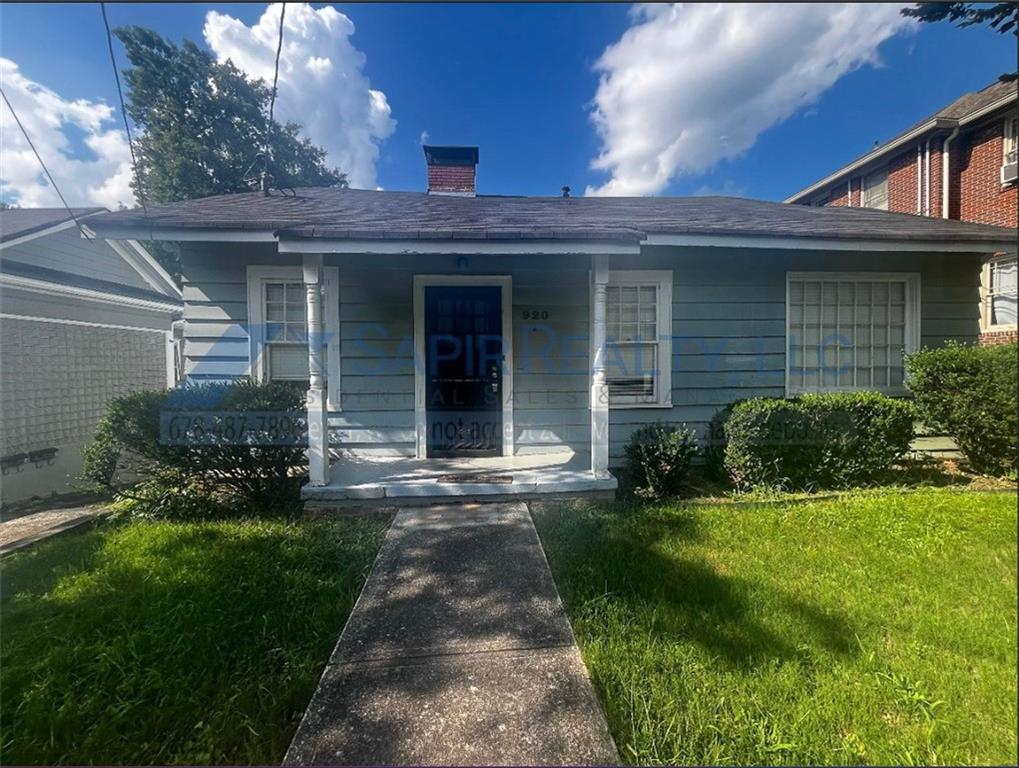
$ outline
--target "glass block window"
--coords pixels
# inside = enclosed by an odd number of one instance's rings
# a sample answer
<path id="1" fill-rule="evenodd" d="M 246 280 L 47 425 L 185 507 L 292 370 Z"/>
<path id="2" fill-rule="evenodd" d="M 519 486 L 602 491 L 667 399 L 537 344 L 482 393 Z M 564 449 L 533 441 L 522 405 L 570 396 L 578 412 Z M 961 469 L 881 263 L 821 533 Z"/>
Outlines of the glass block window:
<path id="1" fill-rule="evenodd" d="M 821 391 L 877 390 L 891 394 L 905 394 L 903 355 L 916 348 L 918 336 L 918 277 L 914 275 L 846 275 L 797 274 L 789 276 L 787 288 L 788 325 L 787 388 L 790 394 Z"/>
<path id="2" fill-rule="evenodd" d="M 670 402 L 671 328 L 671 272 L 622 272 L 610 272 L 606 295 L 606 379 L 609 390 L 610 405 L 654 405 Z"/>
<path id="3" fill-rule="evenodd" d="M 989 266 L 989 284 L 987 293 L 988 307 L 988 315 L 991 326 L 1012 325 L 1017 324 L 1017 262 L 1016 257 L 992 261 Z"/>

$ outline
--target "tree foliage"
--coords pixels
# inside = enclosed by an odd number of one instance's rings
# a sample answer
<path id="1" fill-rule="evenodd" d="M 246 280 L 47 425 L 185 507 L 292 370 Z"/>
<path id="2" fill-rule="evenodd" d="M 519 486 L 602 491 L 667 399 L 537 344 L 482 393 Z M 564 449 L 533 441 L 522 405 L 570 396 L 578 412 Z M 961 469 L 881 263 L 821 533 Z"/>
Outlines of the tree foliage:
<path id="1" fill-rule="evenodd" d="M 253 190 L 262 168 L 261 149 L 268 143 L 268 169 L 272 186 L 346 186 L 346 174 L 326 166 L 325 151 L 301 135 L 298 123 L 268 121 L 270 89 L 262 80 L 251 80 L 230 61 L 218 63 L 211 54 L 186 39 L 179 47 L 151 30 L 134 26 L 115 29 L 132 66 L 124 72 L 128 90 L 128 114 L 143 130 L 137 141 L 138 177 L 132 182 L 137 195 L 140 181 L 146 200 L 159 203 Z"/>
<path id="2" fill-rule="evenodd" d="M 934 22 L 947 20 L 963 27 L 986 24 L 1002 34 L 1010 32 L 1019 37 L 1019 24 L 1016 19 L 1019 14 L 1019 5 L 1014 2 L 985 3 L 963 2 L 925 2 L 915 3 L 913 8 L 903 8 L 902 15 L 909 17 L 916 18 L 923 22 Z"/>

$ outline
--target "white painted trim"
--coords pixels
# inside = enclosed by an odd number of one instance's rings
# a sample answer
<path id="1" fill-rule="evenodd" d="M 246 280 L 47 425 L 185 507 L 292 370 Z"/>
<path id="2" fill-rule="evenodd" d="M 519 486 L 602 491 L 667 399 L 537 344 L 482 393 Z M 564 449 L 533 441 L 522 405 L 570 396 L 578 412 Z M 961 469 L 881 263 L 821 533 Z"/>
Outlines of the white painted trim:
<path id="1" fill-rule="evenodd" d="M 247 375 L 254 381 L 260 383 L 266 381 L 266 360 L 263 354 L 264 343 L 261 337 L 265 325 L 262 302 L 262 282 L 283 280 L 304 285 L 303 265 L 284 266 L 272 265 L 248 265 L 246 272 L 249 351 Z M 327 344 L 327 370 L 328 406 L 330 412 L 341 412 L 341 405 L 339 295 L 339 271 L 337 267 L 324 267 L 326 333 L 330 335 Z"/>
<path id="2" fill-rule="evenodd" d="M 65 296 L 82 300 L 161 312 L 180 312 L 183 306 L 168 299 L 165 303 L 161 301 L 137 298 L 34 279 L 4 273 L 0 273 L 0 284 L 26 291 L 51 295 Z"/>
<path id="3" fill-rule="evenodd" d="M 981 267 L 981 277 L 979 293 L 980 307 L 980 329 L 982 333 L 1016 330 L 1019 325 L 1015 323 L 1001 324 L 992 324 L 991 319 L 991 271 L 994 264 L 1004 261 L 1017 261 L 1017 253 L 1006 253 L 986 260 Z"/>
<path id="4" fill-rule="evenodd" d="M 818 250 L 898 252 L 914 251 L 934 253 L 958 252 L 975 253 L 992 253 L 1014 245 L 1014 240 L 988 241 L 948 241 L 855 239 L 755 236 L 747 235 L 702 235 L 694 234 L 684 235 L 650 234 L 643 243 L 647 246 L 685 246 L 778 249 L 787 250 Z"/>
<path id="5" fill-rule="evenodd" d="M 176 352 L 175 343 L 172 330 L 166 331 L 165 338 L 166 383 L 168 389 L 172 389 L 176 387 L 177 383 L 176 376 Z"/>
<path id="6" fill-rule="evenodd" d="M 512 310 L 512 277 L 508 275 L 470 275 L 414 274 L 413 323 L 415 366 L 415 413 L 416 457 L 427 458 L 427 418 L 426 385 L 427 358 L 425 344 L 425 311 L 424 290 L 426 286 L 472 285 L 501 287 L 502 340 L 503 348 L 502 416 L 503 426 L 502 456 L 514 456 L 514 416 L 513 412 L 514 394 L 513 370 L 514 366 Z"/>
<path id="7" fill-rule="evenodd" d="M 138 331 L 162 334 L 168 333 L 163 329 L 152 328 L 82 321 L 69 319 L 44 317 L 14 314 L 10 313 L 0 313 L 0 319 L 23 320 L 37 322 L 44 322 L 58 324 L 64 324 L 81 326 L 133 331 Z"/>
<path id="8" fill-rule="evenodd" d="M 448 255 L 524 255 L 621 254 L 639 255 L 640 250 L 639 243 L 628 244 L 597 241 L 558 241 L 515 239 L 495 241 L 441 240 L 405 240 L 279 239 L 279 253 L 325 253 L 348 254 L 413 255 L 443 254 Z"/>
<path id="9" fill-rule="evenodd" d="M 18 245 L 68 229 L 78 226 L 74 219 L 70 219 L 41 230 L 16 237 L 6 241 L 0 242 L 0 250 Z M 75 217 L 80 222 L 90 217 L 109 212 L 105 209 Z"/>
<path id="10" fill-rule="evenodd" d="M 86 230 L 97 238 L 122 240 L 156 240 L 218 242 L 275 242 L 277 238 L 273 231 L 263 230 L 205 229 L 145 227 L 112 227 L 100 226 L 95 229 L 85 225 Z"/>
<path id="11" fill-rule="evenodd" d="M 906 282 L 905 292 L 904 349 L 907 354 L 919 350 L 921 339 L 921 320 L 922 306 L 921 273 L 914 272 L 790 271 L 786 273 L 785 298 L 785 344 L 784 348 L 785 362 L 785 397 L 791 397 L 809 392 L 822 391 L 815 389 L 794 390 L 791 386 L 789 376 L 790 307 L 790 283 L 796 280 L 803 280 L 893 282 Z M 909 393 L 905 388 L 901 390 L 884 390 L 886 394 L 901 395 Z M 849 388 L 831 389 L 823 391 L 849 391 L 866 390 L 865 386 L 854 389 Z"/>
<path id="12" fill-rule="evenodd" d="M 608 270 L 608 285 L 647 285 L 653 283 L 658 286 L 659 295 L 657 317 L 657 326 L 659 330 L 658 355 L 660 369 L 657 384 L 657 396 L 655 401 L 647 403 L 634 402 L 614 403 L 609 398 L 609 409 L 614 410 L 655 408 L 672 408 L 672 404 L 672 316 L 673 270 Z"/>
<path id="13" fill-rule="evenodd" d="M 154 290 L 167 295 L 179 301 L 183 299 L 182 292 L 174 282 L 172 278 L 141 244 L 134 240 L 126 241 L 127 247 L 117 240 L 104 240 L 107 244 L 131 266 Z"/>

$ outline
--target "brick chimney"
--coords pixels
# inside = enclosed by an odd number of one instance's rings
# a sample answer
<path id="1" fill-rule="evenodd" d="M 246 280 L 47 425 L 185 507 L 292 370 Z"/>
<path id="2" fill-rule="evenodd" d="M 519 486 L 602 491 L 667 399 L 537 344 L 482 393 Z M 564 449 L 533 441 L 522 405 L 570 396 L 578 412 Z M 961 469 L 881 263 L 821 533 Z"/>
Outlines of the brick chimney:
<path id="1" fill-rule="evenodd" d="M 424 145 L 423 148 L 426 159 L 428 179 L 428 193 L 432 194 L 475 197 L 476 166 L 479 156 L 478 146 L 434 146 Z"/>

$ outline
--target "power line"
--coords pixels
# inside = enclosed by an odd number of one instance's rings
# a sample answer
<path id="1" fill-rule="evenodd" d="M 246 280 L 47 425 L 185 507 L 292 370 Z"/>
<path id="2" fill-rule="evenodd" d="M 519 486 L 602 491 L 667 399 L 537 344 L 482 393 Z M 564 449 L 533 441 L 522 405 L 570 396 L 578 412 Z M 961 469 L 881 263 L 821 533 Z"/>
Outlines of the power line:
<path id="1" fill-rule="evenodd" d="M 285 10 L 285 1 L 281 5 L 281 12 L 277 48 L 275 58 L 273 83 L 271 92 L 265 143 L 263 154 L 262 192 L 268 195 L 268 160 L 272 130 L 274 123 L 274 107 L 277 94 L 280 59 L 283 41 Z"/>
<path id="2" fill-rule="evenodd" d="M 11 103 L 2 88 L 0 88 L 0 94 L 10 110 L 17 124 L 51 185 L 56 192 L 64 207 L 84 238 L 91 240 L 92 238 L 86 232 L 71 209 L 41 157 L 24 126 L 18 116 Z"/>
<path id="3" fill-rule="evenodd" d="M 99 2 L 107 38 L 111 63 L 115 77 L 116 85 L 129 147 L 131 159 L 139 197 L 146 219 L 148 215 L 147 206 L 143 189 L 142 178 L 138 170 L 130 127 L 124 101 L 120 79 L 116 63 L 110 28 L 108 21 L 104 2 Z"/>

